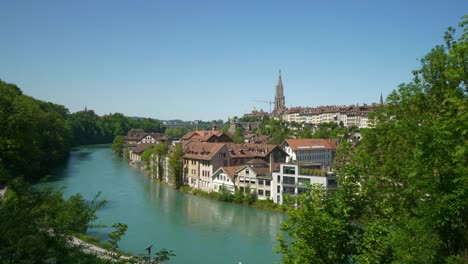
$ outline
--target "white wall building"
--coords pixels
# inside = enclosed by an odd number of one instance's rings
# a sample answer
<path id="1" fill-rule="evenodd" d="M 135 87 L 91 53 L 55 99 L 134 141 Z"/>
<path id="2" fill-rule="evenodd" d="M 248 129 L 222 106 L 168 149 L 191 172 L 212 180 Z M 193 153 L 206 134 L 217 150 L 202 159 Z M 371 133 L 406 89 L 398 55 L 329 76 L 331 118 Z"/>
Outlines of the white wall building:
<path id="1" fill-rule="evenodd" d="M 319 184 L 327 190 L 337 188 L 337 177 L 331 173 L 327 173 L 326 171 L 320 169 L 320 165 L 299 165 L 281 164 L 279 172 L 273 172 L 272 177 L 271 188 L 272 200 L 278 204 L 283 204 L 285 194 L 286 195 L 295 196 L 308 191 L 307 184 Z"/>
<path id="2" fill-rule="evenodd" d="M 287 139 L 279 146 L 290 156 L 286 158 L 286 162 L 313 163 L 319 163 L 325 166 L 331 166 L 333 161 L 334 155 L 336 149 L 336 145 L 332 141 L 325 139 Z"/>

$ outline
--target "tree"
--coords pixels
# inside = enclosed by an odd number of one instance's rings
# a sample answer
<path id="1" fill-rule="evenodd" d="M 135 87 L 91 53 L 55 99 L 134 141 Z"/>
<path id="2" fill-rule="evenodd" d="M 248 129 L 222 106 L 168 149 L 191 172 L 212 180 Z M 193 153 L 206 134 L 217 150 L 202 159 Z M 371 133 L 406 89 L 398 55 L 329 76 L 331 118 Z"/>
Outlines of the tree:
<path id="1" fill-rule="evenodd" d="M 4 200 L 0 201 L 0 253 L 2 263 L 74 263 L 86 260 L 90 263 L 99 263 L 98 258 L 87 256 L 79 248 L 71 247 L 69 243 L 72 234 L 85 232 L 96 218 L 95 213 L 104 203 L 95 199 L 91 202 L 85 200 L 79 195 L 71 196 L 67 201 L 62 198 L 63 193 L 49 190 L 40 191 L 20 180 L 10 181 L 10 187 Z"/>
<path id="2" fill-rule="evenodd" d="M 112 257 L 114 261 L 114 262 L 120 259 L 121 255 L 117 253 L 118 246 L 118 242 L 120 241 L 122 237 L 125 233 L 128 227 L 126 224 L 120 223 L 114 223 L 112 226 L 115 230 L 109 234 L 109 239 L 107 243 L 110 245 L 113 251 Z"/>
<path id="3" fill-rule="evenodd" d="M 155 257 L 154 259 L 155 263 L 160 264 L 158 263 L 163 263 L 169 260 L 172 257 L 177 255 L 171 250 L 168 250 L 164 248 L 161 249 L 161 250 L 155 253 Z"/>
<path id="4" fill-rule="evenodd" d="M 168 147 L 167 143 L 163 142 L 162 143 L 158 143 L 158 144 L 154 146 L 154 154 L 156 155 L 157 167 L 157 175 L 159 180 L 162 180 L 163 178 L 164 172 L 163 161 L 168 153 Z"/>
<path id="5" fill-rule="evenodd" d="M 274 250 L 278 253 L 283 254 L 283 263 L 350 263 L 348 246 L 352 240 L 351 232 L 352 228 L 345 215 L 335 211 L 335 201 L 325 193 L 323 187 L 315 185 L 310 187 L 310 191 L 296 197 L 290 197 L 286 199 L 286 204 L 289 205 L 288 216 L 288 220 L 282 223 L 281 228 L 293 242 L 285 238 L 281 232 L 278 236 L 279 246 Z"/>
<path id="6" fill-rule="evenodd" d="M 375 128 L 362 131 L 363 137 L 361 145 L 354 147 L 345 143 L 337 152 L 336 166 L 340 188 L 330 194 L 313 188 L 311 193 L 301 195 L 293 200 L 298 210 L 293 210 L 283 227 L 293 242 L 281 237 L 279 251 L 283 256 L 283 261 L 290 263 L 468 263 L 468 175 L 468 87 L 468 16 L 459 24 L 464 32 L 455 42 L 454 30 L 449 28 L 444 38 L 447 44 L 433 48 L 421 61 L 421 67 L 414 71 L 414 81 L 402 85 L 388 96 L 386 103 L 374 111 L 370 118 L 377 120 Z"/>
<path id="7" fill-rule="evenodd" d="M 174 182 L 176 189 L 180 188 L 183 184 L 183 157 L 184 153 L 183 146 L 179 145 L 172 149 L 171 155 L 169 160 L 169 164 L 170 172 Z"/>
<path id="8" fill-rule="evenodd" d="M 119 135 L 120 136 L 116 136 L 113 142 L 112 147 L 113 151 L 120 156 L 124 155 L 123 154 L 123 148 L 125 141 L 124 137 Z"/>

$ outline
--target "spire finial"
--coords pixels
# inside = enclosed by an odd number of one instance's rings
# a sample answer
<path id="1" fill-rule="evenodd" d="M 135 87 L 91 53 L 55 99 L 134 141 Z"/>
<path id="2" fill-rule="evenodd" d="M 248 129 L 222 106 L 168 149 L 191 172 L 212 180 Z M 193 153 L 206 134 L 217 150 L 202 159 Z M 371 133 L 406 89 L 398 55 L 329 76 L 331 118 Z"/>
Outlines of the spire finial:
<path id="1" fill-rule="evenodd" d="M 279 78 L 281 78 L 281 69 L 279 69 Z"/>

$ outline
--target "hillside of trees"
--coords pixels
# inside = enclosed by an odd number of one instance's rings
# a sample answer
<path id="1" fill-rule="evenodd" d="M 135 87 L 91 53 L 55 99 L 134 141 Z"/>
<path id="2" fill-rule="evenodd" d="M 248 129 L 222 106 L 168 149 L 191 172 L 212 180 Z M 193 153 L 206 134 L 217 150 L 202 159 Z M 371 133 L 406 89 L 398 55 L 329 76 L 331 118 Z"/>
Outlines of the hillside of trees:
<path id="1" fill-rule="evenodd" d="M 70 114 L 68 109 L 63 106 L 38 100 L 26 95 L 15 85 L 0 81 L 0 184 L 4 184 L 14 177 L 22 177 L 28 181 L 35 181 L 48 174 L 50 170 L 62 162 L 68 155 L 71 146 L 90 144 L 110 143 L 118 135 L 124 135 L 132 128 L 141 128 L 146 131 L 157 132 L 164 132 L 160 122 L 150 119 L 134 119 L 126 117 L 119 113 L 99 116 L 91 110 L 85 110 Z"/>

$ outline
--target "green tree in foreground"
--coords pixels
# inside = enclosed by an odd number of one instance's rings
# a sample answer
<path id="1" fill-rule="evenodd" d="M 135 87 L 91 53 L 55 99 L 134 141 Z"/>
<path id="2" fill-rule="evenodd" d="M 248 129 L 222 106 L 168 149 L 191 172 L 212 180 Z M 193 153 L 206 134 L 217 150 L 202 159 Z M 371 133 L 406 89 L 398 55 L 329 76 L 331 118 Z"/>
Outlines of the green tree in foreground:
<path id="1" fill-rule="evenodd" d="M 128 227 L 126 224 L 118 223 L 114 223 L 112 226 L 115 230 L 109 234 L 109 241 L 107 242 L 111 247 L 113 251 L 117 253 L 118 247 L 118 242 L 120 241 L 122 237 L 125 233 Z M 112 255 L 114 261 L 116 261 L 120 259 L 121 255 L 116 253 Z"/>
<path id="2" fill-rule="evenodd" d="M 83 199 L 82 195 L 73 195 L 67 200 L 63 200 L 61 192 L 45 191 L 39 191 L 19 181 L 13 181 L 4 200 L 0 201 L 0 253 L 0 263 L 75 263 L 81 261 L 91 263 L 99 262 L 95 257 L 87 256 L 80 249 L 70 245 L 71 235 L 84 232 L 89 229 L 96 218 L 95 212 L 105 203 L 96 200 L 97 198 L 90 202 Z"/>
<path id="3" fill-rule="evenodd" d="M 412 83 L 400 85 L 399 89 L 388 96 L 386 104 L 372 113 L 377 122 L 375 129 L 364 130 L 362 144 L 355 149 L 347 144 L 342 145 L 338 151 L 335 166 L 338 171 L 340 188 L 334 192 L 327 193 L 312 186 L 311 192 L 303 194 L 293 200 L 298 209 L 290 212 L 290 217 L 281 227 L 290 237 L 279 237 L 280 246 L 276 250 L 282 254 L 284 263 L 468 263 L 468 65 L 468 16 L 459 24 L 463 31 L 460 37 L 455 41 L 454 30 L 450 28 L 445 35 L 445 45 L 435 47 L 421 61 L 421 68 L 414 71 L 415 77 Z"/>

